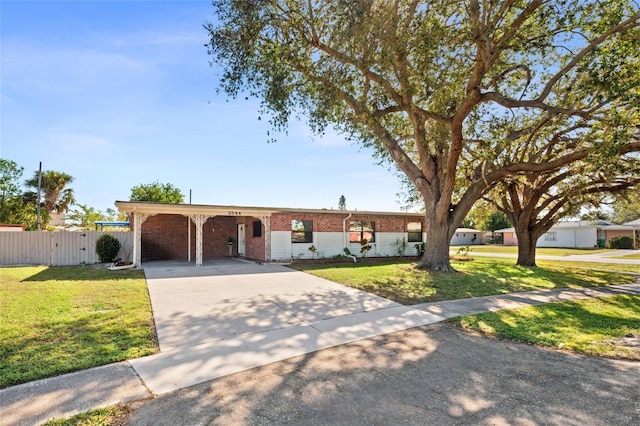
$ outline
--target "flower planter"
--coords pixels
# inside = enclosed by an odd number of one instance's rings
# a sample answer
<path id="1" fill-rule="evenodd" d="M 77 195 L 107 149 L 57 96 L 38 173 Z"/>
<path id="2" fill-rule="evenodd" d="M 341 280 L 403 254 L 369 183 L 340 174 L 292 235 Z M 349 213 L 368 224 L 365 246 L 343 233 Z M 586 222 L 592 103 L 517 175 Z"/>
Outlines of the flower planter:
<path id="1" fill-rule="evenodd" d="M 111 271 L 118 270 L 122 270 L 134 268 L 135 265 L 133 263 L 129 263 L 120 262 L 112 264 L 106 268 L 109 270 L 113 270 Z"/>

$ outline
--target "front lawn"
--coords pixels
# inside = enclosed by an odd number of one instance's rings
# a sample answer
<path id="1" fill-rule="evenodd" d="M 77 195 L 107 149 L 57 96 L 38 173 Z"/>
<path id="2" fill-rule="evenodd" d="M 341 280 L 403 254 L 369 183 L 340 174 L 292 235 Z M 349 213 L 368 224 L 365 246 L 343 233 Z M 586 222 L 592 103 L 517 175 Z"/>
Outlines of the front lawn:
<path id="1" fill-rule="evenodd" d="M 459 273 L 429 273 L 415 269 L 412 263 L 385 263 L 295 264 L 291 266 L 296 269 L 356 288 L 367 291 L 406 305 L 421 303 L 544 289 L 588 287 L 632 283 L 636 281 L 636 276 L 618 272 L 586 269 L 582 263 L 576 263 L 577 267 L 571 266 L 566 262 L 558 262 L 546 261 L 537 268 L 516 267 L 513 259 L 478 257 L 472 261 L 452 263 Z M 619 265 L 597 264 L 602 270 Z"/>
<path id="2" fill-rule="evenodd" d="M 488 336 L 515 340 L 533 344 L 592 355 L 635 360 L 640 360 L 640 295 L 620 295 L 598 299 L 590 299 L 498 311 L 454 318 L 449 321 L 469 330 L 473 330 Z"/>
<path id="3" fill-rule="evenodd" d="M 89 266 L 67 267 L 42 267 L 0 267 L 0 388 L 56 375 L 156 353 L 158 349 L 154 330 L 152 313 L 143 271 L 136 270 L 110 271 Z"/>

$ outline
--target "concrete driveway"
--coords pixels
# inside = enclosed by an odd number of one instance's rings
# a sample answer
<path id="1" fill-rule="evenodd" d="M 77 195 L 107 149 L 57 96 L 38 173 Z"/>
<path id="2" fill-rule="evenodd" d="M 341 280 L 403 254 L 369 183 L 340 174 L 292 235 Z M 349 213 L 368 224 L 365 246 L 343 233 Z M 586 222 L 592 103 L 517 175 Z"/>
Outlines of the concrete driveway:
<path id="1" fill-rule="evenodd" d="M 400 307 L 401 305 L 369 293 L 354 289 L 279 265 L 264 265 L 236 259 L 215 259 L 199 268 L 185 262 L 153 262 L 144 265 L 161 352 L 190 347 L 212 341 L 305 325 L 327 319 L 392 307 Z"/>
<path id="2" fill-rule="evenodd" d="M 250 368 L 366 338 L 435 322 L 444 319 L 438 314 L 404 306 L 372 294 L 351 288 L 279 265 L 267 264 L 263 265 L 236 259 L 218 259 L 197 267 L 186 262 L 153 262 L 144 264 L 161 353 L 129 362 L 154 394 L 161 394 Z"/>

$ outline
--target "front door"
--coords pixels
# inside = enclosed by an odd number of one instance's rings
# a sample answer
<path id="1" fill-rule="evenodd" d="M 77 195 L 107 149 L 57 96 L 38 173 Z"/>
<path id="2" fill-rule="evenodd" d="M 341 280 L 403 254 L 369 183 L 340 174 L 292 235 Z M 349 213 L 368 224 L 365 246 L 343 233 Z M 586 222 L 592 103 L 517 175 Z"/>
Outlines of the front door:
<path id="1" fill-rule="evenodd" d="M 238 255 L 243 256 L 246 254 L 245 251 L 245 224 L 238 224 L 237 227 L 237 237 L 238 244 L 237 248 L 238 252 Z"/>

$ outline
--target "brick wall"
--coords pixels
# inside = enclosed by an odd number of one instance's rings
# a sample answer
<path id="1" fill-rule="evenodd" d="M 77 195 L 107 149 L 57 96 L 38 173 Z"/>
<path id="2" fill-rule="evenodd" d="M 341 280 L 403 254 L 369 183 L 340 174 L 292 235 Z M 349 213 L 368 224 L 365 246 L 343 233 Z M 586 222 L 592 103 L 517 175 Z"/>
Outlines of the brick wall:
<path id="1" fill-rule="evenodd" d="M 174 260 L 188 260 L 187 225 L 191 226 L 191 259 L 196 260 L 196 234 L 195 225 L 182 215 L 159 214 L 149 217 L 142 225 L 141 239 L 142 243 L 142 261 L 176 259 Z M 261 237 L 253 237 L 253 222 L 260 219 L 249 217 L 217 216 L 207 220 L 203 227 L 203 260 L 229 256 L 228 236 L 232 236 L 235 242 L 231 254 L 237 255 L 237 223 L 245 223 L 245 255 L 250 259 L 265 260 L 265 227 L 261 222 Z M 291 231 L 291 220 L 313 220 L 314 232 L 343 232 L 343 220 L 349 215 L 344 213 L 276 213 L 271 216 L 271 231 Z M 350 221 L 373 221 L 377 232 L 407 232 L 407 222 L 421 222 L 425 231 L 424 218 L 419 215 L 414 217 L 398 216 L 375 216 L 354 214 L 347 222 L 347 228 Z"/>
<path id="2" fill-rule="evenodd" d="M 142 261 L 175 259 L 176 260 L 188 260 L 187 238 L 188 234 L 188 223 L 191 228 L 191 258 L 195 261 L 196 253 L 196 232 L 195 225 L 184 216 L 178 215 L 159 214 L 149 217 L 142 225 L 141 235 L 142 251 Z M 210 259 L 229 255 L 228 240 L 229 235 L 236 239 L 236 217 L 230 217 L 218 216 L 207 220 L 203 227 L 203 259 Z"/>
<path id="3" fill-rule="evenodd" d="M 633 230 L 606 230 L 606 237 L 605 246 L 608 247 L 610 246 L 610 240 L 613 238 L 620 236 L 628 236 L 633 239 Z"/>
<path id="4" fill-rule="evenodd" d="M 349 215 L 345 213 L 327 213 L 307 214 L 285 213 L 277 213 L 272 215 L 271 220 L 271 229 L 274 231 L 291 231 L 291 220 L 313 220 L 314 232 L 343 232 L 343 220 Z M 407 232 L 407 224 L 410 222 L 421 222 L 425 232 L 424 217 L 420 215 L 414 217 L 398 216 L 371 216 L 355 214 L 348 219 L 346 225 L 348 231 L 349 222 L 354 221 L 371 221 L 375 222 L 376 232 Z"/>
<path id="5" fill-rule="evenodd" d="M 245 224 L 245 249 L 246 257 L 258 260 L 265 260 L 265 226 L 259 219 L 252 217 L 246 217 L 244 222 Z M 254 237 L 253 228 L 255 220 L 256 221 L 260 222 L 260 237 Z"/>

